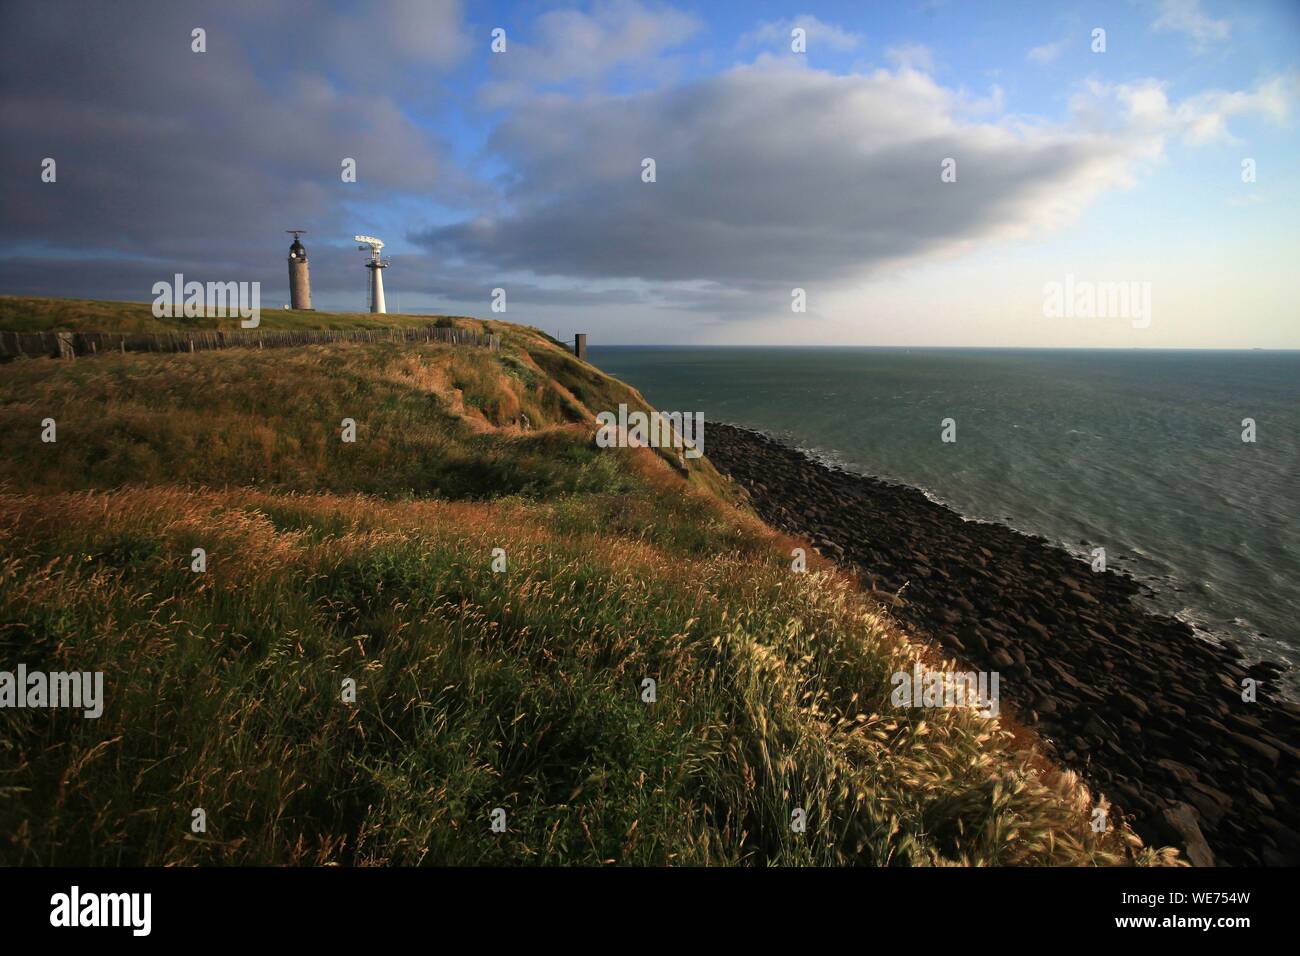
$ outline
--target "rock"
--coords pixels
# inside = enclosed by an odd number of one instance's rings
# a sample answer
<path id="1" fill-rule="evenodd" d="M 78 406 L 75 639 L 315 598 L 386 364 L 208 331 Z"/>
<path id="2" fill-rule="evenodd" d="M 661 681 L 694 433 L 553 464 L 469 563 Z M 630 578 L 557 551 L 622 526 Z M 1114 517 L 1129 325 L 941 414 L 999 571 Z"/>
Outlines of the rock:
<path id="1" fill-rule="evenodd" d="M 1094 739 L 1101 740 L 1112 740 L 1115 736 L 1114 730 L 1103 721 L 1094 713 L 1090 713 L 1084 723 L 1084 730 L 1088 732 Z"/>
<path id="2" fill-rule="evenodd" d="M 1029 618 L 1025 623 L 1025 627 L 1032 631 L 1044 640 L 1051 640 L 1051 634 L 1048 628 L 1035 619 Z"/>
<path id="3" fill-rule="evenodd" d="M 1143 797 L 1138 789 L 1126 781 L 1115 783 L 1113 788 L 1118 798 L 1118 803 L 1122 809 L 1133 814 L 1145 817 L 1152 815 L 1154 811 L 1152 804 Z"/>
<path id="4" fill-rule="evenodd" d="M 1258 741 L 1288 756 L 1293 760 L 1300 761 L 1300 750 L 1293 746 L 1266 734 L 1262 734 Z"/>
<path id="5" fill-rule="evenodd" d="M 969 646 L 978 643 L 978 632 L 976 627 L 969 623 L 965 623 L 956 629 L 956 636 L 960 641 L 963 646 Z"/>
<path id="6" fill-rule="evenodd" d="M 1149 714 L 1149 709 L 1146 703 L 1136 696 L 1122 691 L 1117 697 L 1117 702 L 1121 710 L 1144 717 Z"/>
<path id="7" fill-rule="evenodd" d="M 1216 865 L 1215 857 L 1203 835 L 1198 822 L 1196 811 L 1186 803 L 1177 803 L 1161 812 L 1162 821 L 1176 834 L 1184 849 L 1188 860 L 1193 866 L 1204 867 L 1212 867 Z"/>
<path id="8" fill-rule="evenodd" d="M 1240 746 L 1258 754 L 1274 767 L 1278 764 L 1280 757 L 1280 752 L 1276 749 L 1263 742 L 1239 733 L 1229 732 L 1228 737 Z"/>
<path id="9" fill-rule="evenodd" d="M 1195 771 L 1176 761 L 1165 758 L 1156 759 L 1155 764 L 1165 770 L 1173 777 L 1181 783 L 1189 785 L 1196 782 L 1197 776 Z"/>
<path id="10" fill-rule="evenodd" d="M 1245 792 L 1268 813 L 1273 813 L 1275 809 L 1273 802 L 1264 794 L 1254 788 L 1246 787 Z"/>
<path id="11" fill-rule="evenodd" d="M 1036 729 L 1046 744 L 1102 793 L 1123 782 L 1121 807 L 1163 834 L 1162 841 L 1196 844 L 1196 861 L 1238 866 L 1300 861 L 1300 748 L 1300 707 L 1266 691 L 1276 683 L 1276 668 L 1242 664 L 1239 652 L 1207 643 L 1177 618 L 1145 612 L 1132 599 L 1145 590 L 1119 566 L 1095 575 L 1082 561 L 1036 537 L 1018 534 L 995 523 L 969 522 L 914 490 L 825 467 L 762 435 L 712 422 L 710 461 L 745 494 L 759 517 L 790 535 L 813 540 L 828 555 L 838 546 L 864 583 L 905 627 L 938 639 L 942 648 L 974 666 L 1003 672 L 1002 695 L 1009 710 Z M 1180 805 L 1191 815 L 1186 841 L 1161 820 L 1165 808 Z M 1240 700 L 1242 678 L 1264 679 L 1266 692 L 1248 708 Z"/>
<path id="12" fill-rule="evenodd" d="M 1205 820 L 1212 826 L 1217 825 L 1232 806 L 1232 799 L 1226 794 L 1204 783 L 1197 781 L 1189 785 L 1186 791 L 1186 799 L 1195 806 Z"/>
<path id="13" fill-rule="evenodd" d="M 1288 858 L 1286 855 L 1274 848 L 1268 847 L 1262 853 L 1262 859 L 1265 865 L 1273 867 L 1287 867 L 1295 865 L 1295 861 Z"/>

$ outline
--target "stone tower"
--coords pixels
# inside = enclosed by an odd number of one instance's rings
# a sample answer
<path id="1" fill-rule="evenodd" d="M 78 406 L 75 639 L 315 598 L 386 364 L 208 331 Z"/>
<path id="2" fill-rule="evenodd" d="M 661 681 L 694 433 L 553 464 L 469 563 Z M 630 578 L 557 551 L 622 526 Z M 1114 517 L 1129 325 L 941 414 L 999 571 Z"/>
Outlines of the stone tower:
<path id="1" fill-rule="evenodd" d="M 290 248 L 288 260 L 290 296 L 290 307 L 295 310 L 312 310 L 308 260 L 305 248 L 301 243 L 299 237 L 306 230 L 286 230 L 295 236 Z"/>

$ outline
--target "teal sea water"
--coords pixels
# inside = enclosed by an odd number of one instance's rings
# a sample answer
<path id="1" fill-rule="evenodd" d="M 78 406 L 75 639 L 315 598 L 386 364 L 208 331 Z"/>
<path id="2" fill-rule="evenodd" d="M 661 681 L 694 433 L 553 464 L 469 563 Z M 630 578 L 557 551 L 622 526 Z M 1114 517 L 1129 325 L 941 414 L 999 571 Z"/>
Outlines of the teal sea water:
<path id="1" fill-rule="evenodd" d="M 703 411 L 708 419 L 756 428 L 850 469 L 912 485 L 971 519 L 995 521 L 1044 537 L 1082 556 L 1104 546 L 1109 567 L 1126 571 L 1156 591 L 1146 602 L 1154 609 L 1177 615 L 1210 637 L 1231 637 L 1250 655 L 1290 663 L 1285 689 L 1294 699 L 1300 689 L 1300 352 L 976 349 L 592 347 L 588 355 L 595 365 L 633 385 L 662 411 Z M 957 442 L 941 442 L 941 421 L 955 419 Z M 1256 422 L 1256 442 L 1242 442 L 1245 418 Z"/>

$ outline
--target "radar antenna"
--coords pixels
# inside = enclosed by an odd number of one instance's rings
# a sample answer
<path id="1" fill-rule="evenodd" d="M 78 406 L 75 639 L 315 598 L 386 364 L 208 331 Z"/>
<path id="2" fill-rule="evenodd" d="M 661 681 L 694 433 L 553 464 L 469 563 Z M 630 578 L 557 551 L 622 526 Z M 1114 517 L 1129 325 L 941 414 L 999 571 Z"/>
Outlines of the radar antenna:
<path id="1" fill-rule="evenodd" d="M 390 260 L 381 257 L 380 251 L 384 246 L 383 241 L 377 238 L 363 235 L 358 235 L 353 238 L 359 244 L 358 249 L 362 251 L 369 250 L 371 255 L 365 264 L 370 271 L 370 312 L 375 313 L 386 313 L 381 270 L 390 266 Z"/>

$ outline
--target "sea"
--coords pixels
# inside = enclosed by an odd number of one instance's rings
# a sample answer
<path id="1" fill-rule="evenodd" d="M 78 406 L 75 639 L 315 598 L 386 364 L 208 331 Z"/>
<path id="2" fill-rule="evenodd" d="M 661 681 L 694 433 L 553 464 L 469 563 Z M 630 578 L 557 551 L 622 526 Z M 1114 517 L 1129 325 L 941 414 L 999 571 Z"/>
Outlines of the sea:
<path id="1" fill-rule="evenodd" d="M 1102 350 L 589 346 L 588 357 L 596 366 L 639 389 L 651 404 L 664 411 L 702 411 L 707 419 L 755 428 L 842 468 L 911 485 L 970 520 L 996 522 L 1040 536 L 1090 562 L 1095 548 L 1104 548 L 1108 567 L 1126 572 L 1148 588 L 1141 599 L 1150 609 L 1179 617 L 1209 641 L 1233 640 L 1251 660 L 1266 659 L 1290 665 L 1278 691 L 1300 700 L 1300 351 Z"/>

